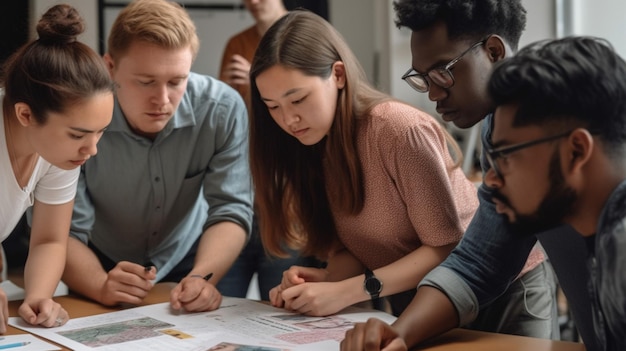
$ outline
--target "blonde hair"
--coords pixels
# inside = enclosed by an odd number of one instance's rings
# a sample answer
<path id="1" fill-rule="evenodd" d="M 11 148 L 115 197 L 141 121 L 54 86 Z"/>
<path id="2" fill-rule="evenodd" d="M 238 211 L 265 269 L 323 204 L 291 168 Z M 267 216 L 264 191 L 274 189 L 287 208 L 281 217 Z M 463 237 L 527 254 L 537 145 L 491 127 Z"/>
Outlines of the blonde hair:
<path id="1" fill-rule="evenodd" d="M 120 12 L 112 26 L 108 41 L 108 53 L 115 61 L 125 52 L 134 40 L 148 42 L 167 49 L 178 49 L 190 46 L 194 60 L 199 50 L 199 40 L 194 23 L 185 9 L 173 1 L 161 0 L 135 0 L 130 3 Z"/>

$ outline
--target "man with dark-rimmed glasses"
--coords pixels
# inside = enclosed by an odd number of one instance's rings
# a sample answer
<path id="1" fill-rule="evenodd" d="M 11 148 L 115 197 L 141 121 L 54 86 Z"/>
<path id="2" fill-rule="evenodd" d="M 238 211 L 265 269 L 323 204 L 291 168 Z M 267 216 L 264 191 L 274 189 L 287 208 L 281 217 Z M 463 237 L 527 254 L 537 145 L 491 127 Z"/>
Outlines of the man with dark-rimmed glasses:
<path id="1" fill-rule="evenodd" d="M 588 278 L 585 259 L 587 250 L 583 239 L 569 226 L 561 226 L 547 232 L 531 231 L 519 236 L 518 227 L 511 226 L 505 216 L 497 212 L 494 197 L 494 189 L 484 184 L 478 190 L 480 206 L 460 243 L 446 260 L 427 275 L 419 285 L 415 298 L 394 324 L 390 326 L 375 318 L 348 331 L 341 350 L 363 350 L 367 342 L 368 349 L 403 350 L 458 326 L 552 338 L 559 338 L 553 273 L 548 264 L 536 258 L 542 251 L 535 245 L 539 239 L 559 277 L 559 283 L 565 292 L 579 332 L 586 343 L 587 350 L 598 350 L 591 318 L 590 298 L 586 288 Z M 394 3 L 398 26 L 411 28 L 412 69 L 402 77 L 417 91 L 427 93 L 430 100 L 436 103 L 443 120 L 468 129 L 482 120 L 484 149 L 490 151 L 493 114 L 496 106 L 486 90 L 493 66 L 514 55 L 525 23 L 525 13 L 520 0 L 469 0 L 459 1 L 399 0 Z M 481 162 L 485 172 L 491 168 L 484 152 Z"/>
<path id="2" fill-rule="evenodd" d="M 465 55 L 474 49 L 481 46 L 486 42 L 487 38 L 486 38 L 473 44 L 459 55 L 443 66 L 433 68 L 425 73 L 420 73 L 411 68 L 401 77 L 407 84 L 415 90 L 422 93 L 426 93 L 429 91 L 430 81 L 442 88 L 446 89 L 451 88 L 454 84 L 454 77 L 451 70 L 455 64 L 461 60 Z"/>
<path id="3" fill-rule="evenodd" d="M 524 49 L 517 55 L 495 69 L 487 89 L 497 105 L 490 142 L 497 147 L 487 153 L 492 167 L 485 175 L 485 183 L 493 190 L 497 211 L 505 216 L 521 233 L 545 231 L 565 222 L 576 229 L 584 239 L 590 253 L 581 259 L 587 259 L 588 287 L 595 336 L 594 340 L 584 339 L 586 345 L 597 343 L 600 350 L 613 351 L 626 350 L 626 225 L 626 123 L 626 63 L 605 40 L 587 37 L 572 37 L 559 40 L 537 43 Z M 572 276 L 583 273 L 567 266 Z"/>

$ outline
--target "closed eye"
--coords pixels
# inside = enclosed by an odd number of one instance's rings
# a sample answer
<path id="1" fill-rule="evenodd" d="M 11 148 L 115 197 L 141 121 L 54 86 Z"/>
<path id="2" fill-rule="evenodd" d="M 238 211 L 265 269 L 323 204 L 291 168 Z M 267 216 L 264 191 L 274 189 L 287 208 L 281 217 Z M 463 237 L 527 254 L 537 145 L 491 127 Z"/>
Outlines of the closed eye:
<path id="1" fill-rule="evenodd" d="M 293 101 L 292 100 L 292 104 L 296 105 L 301 103 L 309 96 L 307 95 L 297 100 Z"/>

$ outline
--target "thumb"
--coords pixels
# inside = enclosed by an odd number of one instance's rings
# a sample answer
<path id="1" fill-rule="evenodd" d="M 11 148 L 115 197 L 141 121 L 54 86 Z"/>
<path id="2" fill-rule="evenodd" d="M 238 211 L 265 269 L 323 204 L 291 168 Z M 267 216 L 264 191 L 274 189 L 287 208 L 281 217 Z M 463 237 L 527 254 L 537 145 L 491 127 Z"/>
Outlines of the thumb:
<path id="1" fill-rule="evenodd" d="M 182 284 L 178 283 L 171 291 L 170 296 L 170 304 L 172 308 L 177 310 L 181 308 L 182 306 L 179 299 L 182 291 Z"/>

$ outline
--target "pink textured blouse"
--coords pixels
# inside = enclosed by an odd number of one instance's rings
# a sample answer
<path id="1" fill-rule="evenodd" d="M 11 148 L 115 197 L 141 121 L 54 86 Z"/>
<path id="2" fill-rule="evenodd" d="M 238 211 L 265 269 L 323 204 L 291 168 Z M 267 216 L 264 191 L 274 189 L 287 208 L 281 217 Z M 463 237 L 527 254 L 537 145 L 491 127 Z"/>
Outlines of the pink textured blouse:
<path id="1" fill-rule="evenodd" d="M 459 241 L 478 207 L 477 190 L 474 184 L 467 179 L 460 167 L 455 167 L 441 126 L 433 117 L 415 108 L 397 101 L 389 101 L 376 106 L 368 117 L 358 121 L 357 142 L 364 178 L 365 202 L 363 210 L 357 215 L 344 214 L 338 209 L 336 194 L 328 193 L 330 205 L 340 239 L 346 248 L 369 268 L 374 269 L 387 265 L 405 256 L 422 245 L 441 246 Z M 333 182 L 333 178 L 327 177 L 327 183 Z"/>

